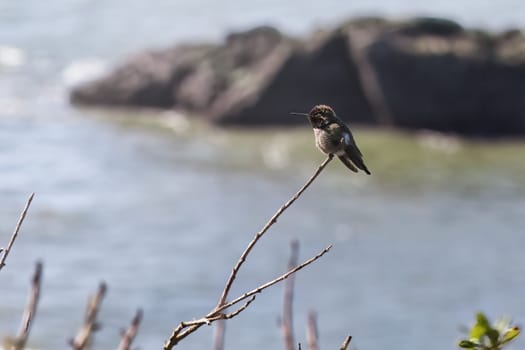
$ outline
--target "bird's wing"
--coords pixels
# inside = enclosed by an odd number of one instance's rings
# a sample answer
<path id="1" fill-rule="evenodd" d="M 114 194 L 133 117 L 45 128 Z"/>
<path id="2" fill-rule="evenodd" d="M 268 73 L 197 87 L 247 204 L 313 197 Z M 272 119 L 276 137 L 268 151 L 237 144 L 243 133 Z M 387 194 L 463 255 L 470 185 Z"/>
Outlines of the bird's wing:
<path id="1" fill-rule="evenodd" d="M 338 156 L 338 157 L 343 164 L 352 171 L 357 173 L 358 171 L 358 170 L 352 163 L 349 159 L 344 156 Z"/>
<path id="2" fill-rule="evenodd" d="M 344 134 L 343 141 L 345 145 L 345 151 L 346 155 L 353 163 L 358 168 L 370 175 L 370 172 L 366 166 L 363 160 L 363 156 L 356 143 L 350 130 L 346 126 L 346 131 Z"/>
<path id="3" fill-rule="evenodd" d="M 345 152 L 348 158 L 354 163 L 356 167 L 362 170 L 369 175 L 371 174 L 364 162 L 361 154 L 359 150 L 355 144 L 354 145 L 346 146 L 345 148 Z"/>
<path id="4" fill-rule="evenodd" d="M 347 128 L 345 124 L 345 128 L 344 137 L 345 147 L 352 147 L 356 150 L 360 157 L 364 157 L 363 156 L 356 143 L 352 133 L 351 132 L 348 127 Z"/>

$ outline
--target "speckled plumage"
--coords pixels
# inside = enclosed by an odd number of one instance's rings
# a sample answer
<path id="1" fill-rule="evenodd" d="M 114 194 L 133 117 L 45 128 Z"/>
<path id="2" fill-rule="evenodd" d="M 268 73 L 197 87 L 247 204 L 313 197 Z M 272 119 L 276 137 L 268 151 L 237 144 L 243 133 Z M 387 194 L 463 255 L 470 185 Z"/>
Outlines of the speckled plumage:
<path id="1" fill-rule="evenodd" d="M 317 147 L 322 153 L 337 155 L 344 165 L 356 173 L 360 169 L 370 175 L 370 173 L 363 160 L 363 156 L 358 147 L 348 126 L 340 119 L 336 115 L 333 109 L 326 105 L 317 105 L 308 113 L 308 118 L 313 128 Z"/>

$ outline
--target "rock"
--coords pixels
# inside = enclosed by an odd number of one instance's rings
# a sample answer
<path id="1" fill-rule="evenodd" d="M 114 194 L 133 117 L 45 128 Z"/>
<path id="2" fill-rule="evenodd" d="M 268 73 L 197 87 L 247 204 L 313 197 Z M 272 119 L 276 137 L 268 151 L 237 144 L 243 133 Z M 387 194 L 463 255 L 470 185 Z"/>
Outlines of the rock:
<path id="1" fill-rule="evenodd" d="M 317 33 L 301 40 L 288 37 L 269 27 L 259 27 L 249 31 L 229 35 L 223 44 L 185 45 L 137 55 L 104 78 L 77 87 L 71 91 L 71 101 L 80 104 L 172 108 L 199 114 L 220 125 L 264 125 L 305 123 L 299 118 L 290 116 L 289 112 L 307 112 L 314 104 L 323 103 L 332 105 L 340 115 L 354 122 L 436 130 L 479 135 L 525 134 L 525 34 L 520 31 L 511 31 L 497 35 L 463 28 L 457 23 L 445 19 L 422 18 L 405 21 L 390 21 L 379 18 L 363 18 L 346 22 L 334 30 Z"/>
<path id="2" fill-rule="evenodd" d="M 424 21 L 419 21 L 399 26 L 396 30 L 380 33 L 367 50 L 368 57 L 378 77 L 385 99 L 393 118 L 393 125 L 411 128 L 420 128 L 465 134 L 484 135 L 521 134 L 525 133 L 525 78 L 525 55 L 521 55 L 521 62 L 514 54 L 506 53 L 507 57 L 503 59 L 502 54 L 508 46 L 519 47 L 517 41 L 525 45 L 525 39 L 505 38 L 506 44 L 502 43 L 501 37 L 488 35 L 480 32 L 463 30 L 459 26 L 448 23 L 436 24 L 434 19 L 431 27 Z"/>
<path id="3" fill-rule="evenodd" d="M 181 102 L 177 107 L 200 112 L 209 116 L 212 120 L 218 118 L 232 108 L 234 104 L 240 100 L 246 102 L 273 72 L 278 67 L 280 58 L 294 45 L 292 40 L 284 36 L 273 28 L 261 27 L 242 33 L 230 34 L 223 45 L 218 47 L 207 57 L 198 63 L 198 68 L 185 79 L 184 83 L 176 94 Z"/>
<path id="4" fill-rule="evenodd" d="M 114 106 L 127 106 L 148 107 L 171 108 L 177 104 L 174 92 L 188 75 L 196 69 L 195 63 L 209 55 L 214 47 L 207 45 L 184 45 L 177 47 L 158 51 L 146 52 L 133 57 L 115 70 L 109 76 L 79 86 L 73 89 L 71 95 L 71 102 L 79 104 Z"/>
<path id="5" fill-rule="evenodd" d="M 336 110 L 355 117 L 353 121 L 370 121 L 370 109 L 359 84 L 355 67 L 349 63 L 349 58 L 346 51 L 346 38 L 338 32 L 318 41 L 309 48 L 304 45 L 281 45 L 255 70 L 245 72 L 216 102 L 212 107 L 212 115 L 216 123 L 230 125 L 290 124 L 305 123 L 305 120 L 290 115 L 289 112 L 308 112 L 311 107 L 321 102 L 332 105 Z"/>
<path id="6" fill-rule="evenodd" d="M 213 122 L 223 125 L 249 125 L 294 124 L 305 123 L 301 119 L 288 115 L 292 111 L 307 111 L 314 105 L 323 102 L 331 105 L 349 115 L 354 115 L 356 121 L 370 121 L 370 109 L 358 82 L 356 69 L 349 62 L 345 37 L 340 33 L 322 35 L 308 42 L 297 41 L 284 36 L 273 28 L 261 27 L 249 31 L 229 35 L 223 45 L 192 46 L 187 45 L 162 51 L 148 52 L 134 57 L 107 77 L 79 86 L 72 91 L 71 102 L 78 104 L 117 106 L 135 106 L 169 108 L 177 108 L 206 115 Z"/>
<path id="7" fill-rule="evenodd" d="M 184 45 L 164 50 L 146 52 L 131 58 L 108 76 L 77 87 L 72 90 L 71 99 L 73 103 L 115 106 L 135 106 L 169 108 L 175 107 L 199 112 L 208 110 L 218 96 L 240 80 L 244 73 L 254 71 L 273 51 L 278 46 L 289 40 L 273 28 L 261 27 L 243 33 L 231 34 L 223 45 Z"/>

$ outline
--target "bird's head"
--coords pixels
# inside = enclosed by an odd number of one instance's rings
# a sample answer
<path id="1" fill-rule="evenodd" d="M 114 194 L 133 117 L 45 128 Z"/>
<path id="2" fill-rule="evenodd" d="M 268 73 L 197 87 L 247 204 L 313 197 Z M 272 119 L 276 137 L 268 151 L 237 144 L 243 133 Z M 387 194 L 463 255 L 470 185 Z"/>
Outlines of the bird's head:
<path id="1" fill-rule="evenodd" d="M 326 105 L 317 105 L 312 108 L 308 115 L 308 118 L 313 128 L 321 128 L 326 125 L 332 122 L 336 118 L 334 110 L 330 107 Z"/>
<path id="2" fill-rule="evenodd" d="M 334 110 L 330 106 L 324 105 L 315 105 L 308 114 L 306 113 L 299 113 L 293 112 L 290 114 L 298 115 L 307 116 L 312 127 L 320 129 L 337 119 Z"/>

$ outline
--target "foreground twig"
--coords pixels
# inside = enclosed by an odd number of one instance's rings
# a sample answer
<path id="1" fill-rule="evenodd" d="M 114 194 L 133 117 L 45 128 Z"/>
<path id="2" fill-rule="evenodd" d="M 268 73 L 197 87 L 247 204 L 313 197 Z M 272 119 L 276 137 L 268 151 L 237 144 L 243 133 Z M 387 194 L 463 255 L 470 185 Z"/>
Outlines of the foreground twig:
<path id="1" fill-rule="evenodd" d="M 186 322 L 181 322 L 178 327 L 174 329 L 169 339 L 164 345 L 164 349 L 167 350 L 171 349 L 183 339 L 187 336 L 195 331 L 203 325 L 208 325 L 217 320 L 222 319 L 228 319 L 233 317 L 244 311 L 255 298 L 255 295 L 275 284 L 282 281 L 298 271 L 321 257 L 331 249 L 332 245 L 330 245 L 323 249 L 320 253 L 299 265 L 293 269 L 273 280 L 262 285 L 242 295 L 218 308 L 216 308 L 203 318 L 197 320 Z M 221 313 L 226 309 L 243 301 L 249 298 L 251 298 L 240 308 L 229 314 Z"/>
<path id="2" fill-rule="evenodd" d="M 320 254 L 307 261 L 274 280 L 267 283 L 229 302 L 226 302 L 229 292 L 240 268 L 248 255 L 258 241 L 277 220 L 282 213 L 297 200 L 300 196 L 311 184 L 333 158 L 333 155 L 329 155 L 317 169 L 298 192 L 276 212 L 259 232 L 253 238 L 244 251 L 233 268 L 215 308 L 202 318 L 196 321 L 182 322 L 173 330 L 171 335 L 164 345 L 164 350 L 170 350 L 184 338 L 195 331 L 203 325 L 222 319 L 227 319 L 235 316 L 247 308 L 250 303 L 254 300 L 256 294 L 260 293 L 265 289 L 287 278 L 300 269 L 316 260 L 326 253 L 331 247 L 331 245 L 323 250 Z M 251 297 L 241 308 L 229 314 L 224 314 L 222 311 Z"/>
<path id="3" fill-rule="evenodd" d="M 5 263 L 8 255 L 18 235 L 18 233 L 23 222 L 25 218 L 29 207 L 33 199 L 35 193 L 31 193 L 21 214 L 15 228 L 7 247 L 1 251 L 0 252 L 1 256 L 0 263 L 0 271 L 5 265 Z"/>
<path id="4" fill-rule="evenodd" d="M 307 323 L 307 334 L 308 350 L 318 350 L 318 337 L 317 320 L 317 316 L 315 312 L 311 310 L 308 314 Z"/>
<path id="5" fill-rule="evenodd" d="M 16 338 L 6 340 L 6 350 L 20 350 L 24 349 L 30 332 L 30 328 L 34 319 L 39 299 L 41 282 L 42 270 L 42 262 L 36 262 L 35 271 L 31 280 L 31 287 L 29 297 L 24 312 L 20 328 Z"/>
<path id="6" fill-rule="evenodd" d="M 295 344 L 293 329 L 293 300 L 294 280 L 294 276 L 292 276 L 284 282 L 283 312 L 281 322 L 281 330 L 286 350 L 294 350 Z M 297 240 L 293 240 L 291 243 L 291 252 L 288 267 L 289 270 L 297 266 L 299 244 Z"/>
<path id="7" fill-rule="evenodd" d="M 352 338 L 352 336 L 347 336 L 344 341 L 340 348 L 340 350 L 346 350 Z"/>
<path id="8" fill-rule="evenodd" d="M 143 313 L 142 309 L 138 309 L 132 321 L 130 326 L 127 330 L 123 330 L 122 334 L 121 341 L 118 348 L 120 350 L 130 350 L 133 341 L 137 333 L 142 319 Z"/>
<path id="9" fill-rule="evenodd" d="M 259 232 L 257 233 L 241 255 L 239 259 L 232 270 L 219 300 L 218 307 L 222 306 L 226 302 L 228 294 L 240 268 L 246 259 L 247 256 L 253 248 L 256 243 L 277 220 L 284 211 L 293 204 L 318 176 L 326 166 L 333 158 L 333 155 L 329 155 L 313 174 L 294 196 L 293 196 L 280 208 L 276 212 Z"/>
<path id="10" fill-rule="evenodd" d="M 102 300 L 105 295 L 107 288 L 106 284 L 102 281 L 99 286 L 98 290 L 95 296 L 89 296 L 84 324 L 79 331 L 74 339 L 71 339 L 70 343 L 71 347 L 75 350 L 85 350 L 90 341 L 92 336 L 92 333 L 100 329 L 100 325 L 96 319 L 99 311 Z"/>

